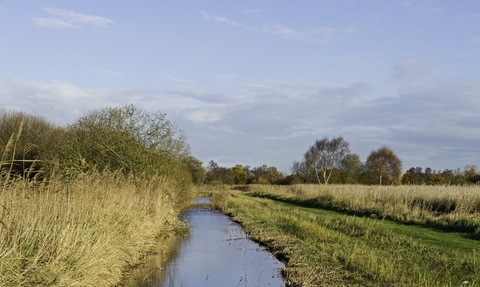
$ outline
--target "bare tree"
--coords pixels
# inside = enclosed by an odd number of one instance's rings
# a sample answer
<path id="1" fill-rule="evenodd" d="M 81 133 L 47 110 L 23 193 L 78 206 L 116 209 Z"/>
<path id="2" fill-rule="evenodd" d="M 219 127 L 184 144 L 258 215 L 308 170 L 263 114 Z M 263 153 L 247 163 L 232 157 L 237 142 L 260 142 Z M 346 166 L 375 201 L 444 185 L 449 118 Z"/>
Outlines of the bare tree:
<path id="1" fill-rule="evenodd" d="M 344 140 L 342 136 L 329 140 L 329 137 L 325 137 L 320 140 L 316 140 L 314 145 L 311 146 L 305 154 L 304 158 L 308 166 L 310 162 L 318 182 L 327 184 L 331 176 L 334 169 L 339 167 L 341 162 L 350 151 L 348 142 Z"/>
<path id="2" fill-rule="evenodd" d="M 376 182 L 377 178 L 379 184 L 399 184 L 402 174 L 402 162 L 397 156 L 390 148 L 386 147 L 382 147 L 377 150 L 372 151 L 368 157 L 365 164 L 367 173 L 369 174 L 372 182 Z"/>

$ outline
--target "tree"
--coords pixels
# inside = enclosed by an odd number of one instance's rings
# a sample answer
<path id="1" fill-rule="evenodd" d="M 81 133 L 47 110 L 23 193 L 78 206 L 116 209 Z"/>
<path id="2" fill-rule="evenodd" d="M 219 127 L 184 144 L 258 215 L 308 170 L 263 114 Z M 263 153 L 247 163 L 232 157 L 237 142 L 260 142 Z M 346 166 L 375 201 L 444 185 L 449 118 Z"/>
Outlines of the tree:
<path id="1" fill-rule="evenodd" d="M 361 174 L 362 173 L 363 165 L 358 154 L 347 154 L 341 162 L 340 165 L 341 174 L 342 182 L 348 184 L 352 184 L 359 183 Z"/>
<path id="2" fill-rule="evenodd" d="M 237 164 L 236 166 L 230 169 L 229 170 L 230 176 L 232 179 L 234 184 L 245 184 L 247 180 L 247 171 L 244 170 L 242 165 L 241 164 Z"/>
<path id="3" fill-rule="evenodd" d="M 114 170 L 120 169 L 126 173 L 143 174 L 166 174 L 183 177 L 183 173 L 187 171 L 180 162 L 189 155 L 189 148 L 184 133 L 172 122 L 167 119 L 165 113 L 160 112 L 153 114 L 131 105 L 116 107 L 109 107 L 91 112 L 80 118 L 67 128 L 66 140 L 63 144 L 59 152 L 62 164 L 67 164 L 72 169 L 82 172 L 93 166 L 101 170 L 107 168 Z"/>
<path id="4" fill-rule="evenodd" d="M 422 171 L 422 167 L 411 167 L 410 169 L 406 171 L 401 180 L 402 184 L 412 185 L 416 185 L 425 184 L 425 175 Z"/>
<path id="5" fill-rule="evenodd" d="M 393 151 L 389 148 L 385 146 L 371 152 L 367 159 L 365 164 L 366 172 L 368 173 L 371 183 L 379 182 L 377 183 L 381 185 L 386 184 L 399 184 L 401 179 L 402 171 L 402 162 Z"/>
<path id="6" fill-rule="evenodd" d="M 477 169 L 478 167 L 475 165 L 468 165 L 464 167 L 464 176 L 465 180 L 470 182 L 475 183 L 476 181 L 475 179 L 478 174 Z"/>
<path id="7" fill-rule="evenodd" d="M 203 163 L 199 160 L 196 158 L 192 156 L 187 156 L 183 161 L 187 169 L 190 171 L 192 178 L 193 183 L 198 184 L 199 184 L 203 183 L 205 176 L 205 169 L 202 165 Z"/>
<path id="8" fill-rule="evenodd" d="M 264 165 L 259 166 L 254 168 L 250 171 L 251 174 L 249 179 L 249 183 L 260 184 L 273 184 L 279 181 L 283 178 L 283 174 L 279 172 L 275 166 L 270 167 L 264 164 Z"/>
<path id="9" fill-rule="evenodd" d="M 350 151 L 349 147 L 349 143 L 344 140 L 342 136 L 329 140 L 327 136 L 320 140 L 316 140 L 314 144 L 309 148 L 307 152 L 304 156 L 306 162 L 311 160 L 314 173 L 318 182 L 327 184 L 332 174 L 333 170 L 339 166 L 341 162 Z"/>
<path id="10" fill-rule="evenodd" d="M 205 180 L 206 183 L 213 184 L 233 184 L 233 181 L 231 177 L 228 169 L 224 167 L 220 167 L 215 161 L 211 160 L 208 165 L 206 169 L 207 170 Z"/>

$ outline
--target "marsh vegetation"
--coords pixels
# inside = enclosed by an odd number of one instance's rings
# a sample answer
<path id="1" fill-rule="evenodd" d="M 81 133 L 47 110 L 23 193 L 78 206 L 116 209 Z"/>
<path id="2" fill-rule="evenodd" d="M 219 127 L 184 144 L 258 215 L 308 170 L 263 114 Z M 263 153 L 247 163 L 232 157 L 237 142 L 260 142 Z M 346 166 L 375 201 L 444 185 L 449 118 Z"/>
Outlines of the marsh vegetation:
<path id="1" fill-rule="evenodd" d="M 91 112 L 65 128 L 57 126 L 40 117 L 13 111 L 0 110 L 0 156 L 0 286 L 113 286 L 121 282 L 128 268 L 141 260 L 143 255 L 155 245 L 158 238 L 183 230 L 183 225 L 177 218 L 181 209 L 190 204 L 192 197 L 191 176 L 183 161 L 190 155 L 182 133 L 162 113 L 152 115 L 133 106 L 124 106 Z"/>
<path id="2" fill-rule="evenodd" d="M 130 267 L 141 262 L 147 252 L 169 235 L 185 233 L 185 226 L 178 218 L 181 211 L 190 206 L 195 193 L 212 197 L 212 206 L 240 222 L 251 238 L 263 243 L 286 265 L 282 272 L 288 286 L 455 286 L 468 281 L 469 286 L 479 286 L 480 186 L 476 184 L 479 174 L 474 166 L 455 172 L 432 173 L 429 169 L 411 168 L 401 177 L 398 170 L 401 164 L 392 151 L 384 147 L 374 151 L 364 165 L 356 154 L 348 154 L 349 148 L 342 138 L 318 140 L 305 154 L 303 161 L 294 163 L 291 176 L 285 176 L 274 167 L 262 166 L 255 168 L 239 165 L 229 169 L 221 167 L 212 160 L 205 169 L 200 161 L 191 155 L 184 133 L 162 113 L 152 114 L 131 105 L 92 111 L 68 126 L 57 126 L 41 117 L 20 112 L 0 110 L 0 286 L 114 286 L 124 281 Z M 342 146 L 341 153 L 330 162 L 328 149 L 335 151 Z M 362 182 L 369 185 L 347 184 L 353 182 Z"/>
<path id="3" fill-rule="evenodd" d="M 460 286 L 461 282 L 468 281 L 470 286 L 477 286 L 480 273 L 479 254 L 479 211 L 476 203 L 480 197 L 480 187 L 422 187 L 340 186 L 300 185 L 285 187 L 256 185 L 249 187 L 247 192 L 241 191 L 218 190 L 214 198 L 218 199 L 218 207 L 241 223 L 251 236 L 267 245 L 277 257 L 285 261 L 284 277 L 290 286 Z M 436 203 L 447 207 L 455 201 L 456 208 L 435 208 Z"/>

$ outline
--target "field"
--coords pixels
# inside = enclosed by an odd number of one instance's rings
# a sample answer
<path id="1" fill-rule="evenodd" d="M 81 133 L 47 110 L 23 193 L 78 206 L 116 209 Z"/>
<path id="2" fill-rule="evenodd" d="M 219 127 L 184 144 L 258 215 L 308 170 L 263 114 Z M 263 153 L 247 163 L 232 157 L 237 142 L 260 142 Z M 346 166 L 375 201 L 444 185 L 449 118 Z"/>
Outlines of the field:
<path id="1" fill-rule="evenodd" d="M 120 173 L 110 172 L 93 172 L 66 183 L 53 180 L 45 184 L 36 183 L 19 180 L 4 182 L 0 191 L 0 286 L 114 286 L 120 283 L 129 266 L 138 263 L 142 256 L 146 252 L 158 241 L 158 237 L 170 234 L 183 227 L 177 218 L 178 210 L 173 204 L 176 191 L 166 179 L 161 177 L 144 180 L 138 177 L 127 177 Z"/>
<path id="2" fill-rule="evenodd" d="M 285 279 L 292 286 L 479 286 L 480 270 L 479 242 L 480 238 L 479 217 L 480 187 L 379 186 L 299 185 L 282 187 L 257 185 L 246 187 L 237 187 L 235 192 L 227 189 L 211 192 L 216 206 L 240 222 L 253 238 L 269 246 L 277 257 L 287 262 L 287 267 L 284 271 Z"/>

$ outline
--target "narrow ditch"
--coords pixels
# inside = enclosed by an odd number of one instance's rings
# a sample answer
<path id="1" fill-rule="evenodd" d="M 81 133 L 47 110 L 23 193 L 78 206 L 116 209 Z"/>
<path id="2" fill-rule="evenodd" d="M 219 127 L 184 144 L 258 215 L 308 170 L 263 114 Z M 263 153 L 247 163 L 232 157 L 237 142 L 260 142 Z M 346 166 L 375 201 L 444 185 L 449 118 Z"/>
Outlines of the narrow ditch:
<path id="1" fill-rule="evenodd" d="M 239 224 L 234 222 L 222 213 L 205 208 L 197 208 L 184 213 L 180 216 L 190 225 L 190 233 L 184 237 L 172 237 L 158 245 L 156 249 L 148 255 L 144 264 L 132 270 L 127 286 L 188 287 L 219 286 L 231 287 L 243 286 L 268 287 L 286 286 L 280 274 L 284 264 L 277 259 L 263 247 L 249 239 Z M 197 198 L 195 203 L 199 206 L 210 203 L 208 198 Z"/>

